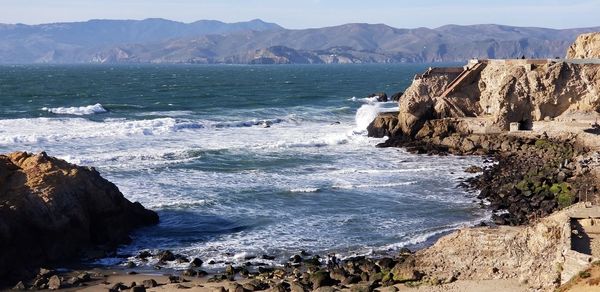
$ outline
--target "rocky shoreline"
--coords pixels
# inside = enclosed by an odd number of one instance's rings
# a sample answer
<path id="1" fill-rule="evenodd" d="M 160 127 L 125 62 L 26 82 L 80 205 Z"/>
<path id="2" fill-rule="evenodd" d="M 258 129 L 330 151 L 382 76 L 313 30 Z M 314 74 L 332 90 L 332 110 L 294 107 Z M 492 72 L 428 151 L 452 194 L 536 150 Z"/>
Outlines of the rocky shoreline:
<path id="1" fill-rule="evenodd" d="M 462 186 L 480 193 L 478 198 L 489 203 L 489 208 L 495 213 L 492 219 L 495 224 L 504 225 L 519 225 L 526 224 L 534 219 L 547 216 L 560 209 L 576 203 L 587 194 L 594 194 L 598 192 L 597 186 L 589 173 L 590 169 L 586 167 L 584 158 L 591 151 L 578 143 L 574 137 L 550 138 L 547 134 L 509 133 L 488 135 L 482 134 L 471 134 L 461 129 L 461 121 L 457 119 L 429 120 L 414 138 L 401 135 L 392 138 L 376 146 L 379 147 L 401 147 L 412 153 L 435 155 L 479 155 L 486 156 L 490 166 L 481 170 L 481 174 L 466 181 Z M 369 136 L 381 138 L 382 133 L 391 133 L 387 128 L 376 127 L 390 122 L 381 120 L 394 119 L 388 114 L 382 114 L 369 127 Z"/>

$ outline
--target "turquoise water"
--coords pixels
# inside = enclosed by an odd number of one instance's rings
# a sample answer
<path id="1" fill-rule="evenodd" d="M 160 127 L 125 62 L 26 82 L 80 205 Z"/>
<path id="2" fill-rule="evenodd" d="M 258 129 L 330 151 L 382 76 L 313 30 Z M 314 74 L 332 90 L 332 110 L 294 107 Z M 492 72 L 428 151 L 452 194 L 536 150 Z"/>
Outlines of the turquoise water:
<path id="1" fill-rule="evenodd" d="M 124 254 L 146 249 L 166 248 L 205 260 L 241 262 L 249 255 L 272 254 L 279 261 L 300 250 L 323 254 L 333 252 L 344 255 L 392 252 L 404 246 L 417 247 L 426 243 L 431 237 L 467 224 L 473 224 L 485 217 L 472 195 L 456 187 L 459 179 L 468 176 L 462 170 L 469 165 L 482 163 L 479 158 L 414 156 L 400 149 L 377 149 L 373 146 L 383 140 L 366 137 L 365 128 L 377 112 L 395 109 L 395 103 L 377 103 L 363 97 L 373 92 L 386 91 L 390 95 L 407 87 L 415 74 L 424 70 L 428 65 L 278 66 L 146 66 L 0 66 L 0 151 L 43 151 L 77 164 L 93 166 L 119 187 L 126 197 L 158 212 L 161 218 L 159 226 L 141 229 L 134 234 L 134 242 L 119 251 Z"/>

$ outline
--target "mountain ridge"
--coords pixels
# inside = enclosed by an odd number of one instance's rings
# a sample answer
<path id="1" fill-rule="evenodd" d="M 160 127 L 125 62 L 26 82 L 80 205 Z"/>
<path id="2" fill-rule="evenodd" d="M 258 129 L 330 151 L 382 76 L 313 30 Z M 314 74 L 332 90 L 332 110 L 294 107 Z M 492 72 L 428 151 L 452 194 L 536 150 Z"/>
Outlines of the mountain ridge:
<path id="1" fill-rule="evenodd" d="M 141 20 L 103 20 L 99 19 L 82 22 L 29 25 L 0 25 L 0 63 L 225 63 L 229 64 L 346 63 L 454 62 L 475 58 L 516 58 L 524 55 L 533 58 L 552 58 L 564 56 L 564 52 L 579 34 L 600 31 L 600 27 L 567 29 L 524 27 L 490 24 L 466 25 L 446 25 L 435 28 L 397 28 L 382 24 L 352 23 L 320 28 L 289 29 L 257 19 L 244 22 L 226 23 L 215 20 L 202 20 L 186 23 L 159 18 Z"/>

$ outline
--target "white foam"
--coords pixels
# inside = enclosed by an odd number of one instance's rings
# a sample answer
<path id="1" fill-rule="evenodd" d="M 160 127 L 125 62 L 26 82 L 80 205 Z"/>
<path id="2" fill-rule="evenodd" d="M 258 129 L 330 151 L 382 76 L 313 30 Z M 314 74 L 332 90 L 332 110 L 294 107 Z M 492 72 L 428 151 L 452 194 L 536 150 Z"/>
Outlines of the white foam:
<path id="1" fill-rule="evenodd" d="M 390 183 L 370 184 L 337 184 L 333 186 L 333 188 L 340 189 L 347 189 L 368 188 L 385 188 L 401 186 L 413 185 L 419 183 L 416 181 L 411 181 L 407 182 Z"/>
<path id="2" fill-rule="evenodd" d="M 291 189 L 290 192 L 295 193 L 313 193 L 318 192 L 321 190 L 318 188 L 314 188 L 309 187 L 305 188 L 299 188 Z"/>
<path id="3" fill-rule="evenodd" d="M 77 115 L 79 116 L 84 115 L 88 115 L 109 112 L 99 103 L 95 103 L 97 104 L 77 107 L 61 107 L 53 108 L 43 107 L 41 110 L 47 111 L 56 114 Z"/>
<path id="4" fill-rule="evenodd" d="M 397 111 L 397 107 L 385 107 L 383 103 L 377 103 L 375 104 L 365 104 L 360 107 L 357 111 L 355 116 L 355 120 L 356 126 L 355 131 L 359 133 L 365 131 L 369 125 L 379 114 L 379 113 Z"/>

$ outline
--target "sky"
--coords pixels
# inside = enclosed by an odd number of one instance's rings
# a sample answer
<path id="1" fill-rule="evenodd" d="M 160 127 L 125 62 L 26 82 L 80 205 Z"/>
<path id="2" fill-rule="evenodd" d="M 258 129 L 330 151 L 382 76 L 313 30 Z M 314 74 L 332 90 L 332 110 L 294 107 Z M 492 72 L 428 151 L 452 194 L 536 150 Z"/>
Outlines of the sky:
<path id="1" fill-rule="evenodd" d="M 491 23 L 518 26 L 528 26 L 558 28 L 568 28 L 600 26 L 600 0 L 457 0 L 451 1 L 443 0 L 276 0 L 33 0 L 0 0 L 0 23 L 20 23 L 33 24 L 57 22 L 84 21 L 91 19 L 131 19 L 162 18 L 185 22 L 191 22 L 203 19 L 213 19 L 228 22 L 244 21 L 259 18 L 265 21 L 277 23 L 287 28 L 296 29 L 339 25 L 346 23 L 381 23 L 400 28 L 428 27 L 433 28 L 448 24 L 457 24 L 462 25 Z"/>

